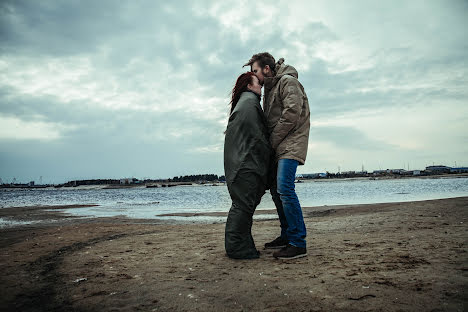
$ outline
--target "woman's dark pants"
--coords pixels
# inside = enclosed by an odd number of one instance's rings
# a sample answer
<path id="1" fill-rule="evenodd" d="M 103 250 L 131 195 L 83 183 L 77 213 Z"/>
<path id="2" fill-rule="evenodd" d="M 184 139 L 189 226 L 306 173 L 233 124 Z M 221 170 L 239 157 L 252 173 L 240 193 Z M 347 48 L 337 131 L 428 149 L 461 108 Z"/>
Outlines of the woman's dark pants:
<path id="1" fill-rule="evenodd" d="M 232 205 L 229 212 L 226 224 L 225 233 L 225 247 L 227 255 L 232 258 L 241 259 L 251 259 L 259 257 L 259 253 L 256 248 L 251 233 L 253 215 L 265 192 L 265 185 L 258 175 L 250 171 L 239 171 L 234 182 L 227 184 L 232 201 Z"/>

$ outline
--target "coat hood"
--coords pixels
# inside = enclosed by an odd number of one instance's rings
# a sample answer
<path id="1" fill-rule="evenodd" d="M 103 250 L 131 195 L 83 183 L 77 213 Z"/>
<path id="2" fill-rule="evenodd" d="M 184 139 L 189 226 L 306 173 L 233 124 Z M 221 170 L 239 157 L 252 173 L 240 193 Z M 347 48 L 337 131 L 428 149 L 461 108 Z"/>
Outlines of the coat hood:
<path id="1" fill-rule="evenodd" d="M 284 75 L 290 75 L 298 79 L 298 73 L 296 69 L 293 66 L 284 64 L 284 58 L 280 58 L 276 64 L 275 66 L 276 76 L 274 77 L 280 77 Z"/>
<path id="2" fill-rule="evenodd" d="M 266 89 L 270 89 L 285 75 L 289 75 L 294 77 L 298 80 L 298 73 L 296 69 L 292 66 L 284 63 L 284 58 L 280 58 L 277 63 L 276 62 L 275 69 L 276 75 L 273 77 L 265 77 L 264 80 L 264 84 Z"/>

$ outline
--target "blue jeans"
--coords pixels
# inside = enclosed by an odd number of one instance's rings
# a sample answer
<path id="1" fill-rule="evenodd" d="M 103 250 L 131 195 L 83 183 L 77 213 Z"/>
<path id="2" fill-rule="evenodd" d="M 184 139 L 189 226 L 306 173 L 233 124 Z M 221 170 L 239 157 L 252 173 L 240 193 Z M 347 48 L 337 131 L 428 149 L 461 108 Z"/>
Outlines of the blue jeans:
<path id="1" fill-rule="evenodd" d="M 270 191 L 278 213 L 281 227 L 281 237 L 288 240 L 289 243 L 297 247 L 306 247 L 306 243 L 305 239 L 306 235 L 306 229 L 299 201 L 295 191 L 295 184 L 294 184 L 298 161 L 291 159 L 281 159 L 278 161 L 277 174 L 277 183 L 271 187 Z"/>

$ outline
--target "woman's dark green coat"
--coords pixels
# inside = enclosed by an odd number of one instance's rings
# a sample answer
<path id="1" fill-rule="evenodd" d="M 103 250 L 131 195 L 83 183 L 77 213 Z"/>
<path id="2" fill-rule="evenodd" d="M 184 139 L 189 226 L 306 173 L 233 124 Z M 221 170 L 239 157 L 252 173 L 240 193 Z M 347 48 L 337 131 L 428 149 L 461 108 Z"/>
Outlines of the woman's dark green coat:
<path id="1" fill-rule="evenodd" d="M 232 201 L 232 205 L 229 212 L 225 232 L 225 247 L 227 255 L 233 258 L 258 258 L 258 253 L 251 234 L 252 218 L 255 210 L 267 188 L 272 150 L 270 146 L 266 121 L 263 111 L 260 106 L 260 97 L 252 92 L 248 91 L 242 93 L 238 102 L 230 116 L 226 131 L 224 149 L 224 166 L 227 185 Z"/>

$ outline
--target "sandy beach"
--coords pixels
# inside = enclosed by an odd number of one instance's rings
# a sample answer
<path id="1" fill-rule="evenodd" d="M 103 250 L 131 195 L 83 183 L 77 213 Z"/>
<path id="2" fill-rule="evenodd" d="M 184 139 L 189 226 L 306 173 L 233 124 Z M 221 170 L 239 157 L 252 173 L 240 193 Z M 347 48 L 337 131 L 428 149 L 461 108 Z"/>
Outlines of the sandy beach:
<path id="1" fill-rule="evenodd" d="M 76 218 L 53 211 L 64 207 L 21 207 L 0 209 L 0 219 L 33 222 L 29 225 L 8 226 L 0 229 L 0 258 L 2 294 L 0 298 L 0 310 L 5 311 L 464 311 L 468 310 L 468 197 L 450 199 L 400 203 L 312 207 L 303 208 L 308 232 L 308 257 L 289 261 L 275 260 L 271 251 L 263 250 L 263 244 L 276 237 L 279 232 L 279 222 L 275 220 L 258 220 L 253 223 L 253 236 L 262 256 L 255 260 L 233 260 L 226 257 L 224 250 L 224 224 L 171 224 L 156 220 L 139 220 L 123 218 Z"/>

